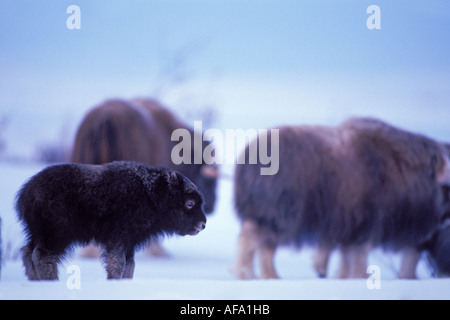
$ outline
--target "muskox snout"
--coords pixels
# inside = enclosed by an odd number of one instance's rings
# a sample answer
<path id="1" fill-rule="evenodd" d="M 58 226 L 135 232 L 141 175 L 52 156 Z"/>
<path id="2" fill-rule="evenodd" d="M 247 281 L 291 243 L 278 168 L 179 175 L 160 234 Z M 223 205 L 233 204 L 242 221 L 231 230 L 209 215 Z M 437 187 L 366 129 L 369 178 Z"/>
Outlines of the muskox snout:
<path id="1" fill-rule="evenodd" d="M 205 229 L 206 225 L 206 222 L 200 221 L 202 222 L 197 223 L 197 225 L 193 228 L 199 232 Z"/>
<path id="2" fill-rule="evenodd" d="M 197 235 L 200 231 L 204 230 L 206 226 L 206 222 L 205 221 L 201 221 L 199 222 L 195 225 L 193 230 L 188 234 L 192 235 Z"/>
<path id="3" fill-rule="evenodd" d="M 206 225 L 206 224 L 205 222 L 201 222 L 197 225 L 196 229 L 200 231 L 204 229 L 205 229 Z"/>

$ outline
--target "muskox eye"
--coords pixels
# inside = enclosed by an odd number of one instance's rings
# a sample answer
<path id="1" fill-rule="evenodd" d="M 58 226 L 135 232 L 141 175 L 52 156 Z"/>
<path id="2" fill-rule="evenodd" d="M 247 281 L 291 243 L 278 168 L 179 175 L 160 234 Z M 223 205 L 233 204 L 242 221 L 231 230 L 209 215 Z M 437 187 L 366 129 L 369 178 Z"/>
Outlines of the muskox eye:
<path id="1" fill-rule="evenodd" d="M 192 209 L 194 207 L 195 203 L 195 201 L 193 200 L 187 200 L 185 204 L 186 208 L 188 209 Z"/>

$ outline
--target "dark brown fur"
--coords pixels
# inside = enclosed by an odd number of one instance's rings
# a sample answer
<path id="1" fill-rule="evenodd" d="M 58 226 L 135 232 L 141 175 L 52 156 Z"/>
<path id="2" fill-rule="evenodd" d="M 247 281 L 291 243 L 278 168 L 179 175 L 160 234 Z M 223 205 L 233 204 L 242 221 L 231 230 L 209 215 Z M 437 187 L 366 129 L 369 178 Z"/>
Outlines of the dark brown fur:
<path id="1" fill-rule="evenodd" d="M 17 196 L 16 209 L 19 220 L 23 223 L 27 239 L 22 251 L 26 275 L 31 280 L 58 280 L 58 271 L 57 266 L 67 251 L 77 244 L 86 244 L 93 240 L 104 248 L 103 257 L 108 279 L 132 278 L 134 270 L 134 258 L 135 250 L 155 237 L 164 234 L 194 235 L 205 228 L 206 218 L 202 207 L 203 199 L 201 194 L 193 183 L 179 173 L 163 167 L 155 167 L 133 162 L 115 162 L 102 165 L 65 164 L 48 167 L 34 176 L 22 187 Z"/>
<path id="2" fill-rule="evenodd" d="M 262 261 L 262 278 L 277 277 L 273 263 L 273 255 L 277 246 L 291 244 L 298 246 L 305 244 L 316 244 L 326 253 L 339 246 L 350 259 L 349 264 L 361 264 L 371 247 L 376 246 L 398 250 L 406 248 L 417 248 L 434 234 L 442 215 L 442 199 L 439 183 L 448 182 L 448 160 L 441 145 L 426 137 L 398 129 L 378 120 L 357 118 L 350 120 L 335 128 L 314 126 L 279 127 L 280 168 L 278 174 L 271 176 L 261 176 L 259 172 L 260 164 L 236 165 L 234 191 L 235 205 L 239 218 L 243 221 L 236 271 L 240 278 L 254 277 L 252 263 L 254 252 L 259 251 Z M 361 265 L 358 270 L 350 274 L 344 270 L 341 276 L 361 276 Z"/>

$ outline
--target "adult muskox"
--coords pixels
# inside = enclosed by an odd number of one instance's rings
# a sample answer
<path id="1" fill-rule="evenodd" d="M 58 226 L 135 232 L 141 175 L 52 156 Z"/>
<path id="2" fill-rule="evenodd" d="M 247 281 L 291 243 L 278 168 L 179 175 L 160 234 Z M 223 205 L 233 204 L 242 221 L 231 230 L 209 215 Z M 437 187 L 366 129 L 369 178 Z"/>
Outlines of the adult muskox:
<path id="1" fill-rule="evenodd" d="M 180 172 L 185 175 L 199 187 L 205 198 L 204 208 L 206 213 L 213 212 L 216 196 L 215 192 L 217 175 L 216 168 L 210 165 L 206 165 L 204 160 L 199 164 L 183 164 L 175 165 L 171 160 L 171 151 L 177 142 L 171 140 L 172 132 L 179 128 L 184 128 L 190 131 L 193 141 L 197 133 L 177 119 L 173 114 L 154 100 L 142 99 L 135 99 L 131 101 L 117 99 L 106 101 L 93 109 L 85 116 L 77 132 L 71 162 L 78 163 L 100 164 L 115 161 L 135 161 L 158 166 L 164 166 Z M 194 154 L 194 143 L 192 143 L 192 154 Z"/>
<path id="2" fill-rule="evenodd" d="M 279 172 L 275 175 L 260 175 L 260 164 L 236 164 L 234 187 L 235 206 L 242 225 L 235 271 L 240 278 L 254 278 L 253 261 L 255 253 L 259 253 L 262 278 L 277 278 L 273 262 L 274 253 L 278 245 L 294 244 L 299 247 L 304 244 L 315 244 L 320 248 L 315 263 L 317 271 L 324 277 L 329 253 L 339 246 L 343 257 L 339 272 L 340 277 L 366 277 L 367 256 L 371 247 L 378 246 L 395 250 L 403 250 L 405 254 L 399 277 L 413 277 L 420 254 L 419 248 L 435 233 L 443 215 L 443 199 L 440 185 L 450 182 L 450 171 L 448 158 L 441 144 L 423 136 L 398 129 L 378 120 L 365 118 L 354 118 L 337 127 L 305 126 L 287 126 L 279 128 Z M 248 157 L 249 145 L 243 154 Z"/>
<path id="3" fill-rule="evenodd" d="M 195 185 L 181 174 L 162 167 L 153 167 L 132 162 L 115 162 L 102 165 L 65 164 L 48 167 L 31 178 L 18 193 L 16 207 L 19 220 L 23 223 L 28 240 L 22 250 L 24 267 L 29 280 L 58 280 L 57 265 L 65 253 L 75 244 L 87 244 L 91 239 L 104 248 L 103 257 L 108 279 L 132 278 L 134 270 L 134 256 L 135 250 L 154 237 L 164 234 L 195 235 L 205 228 L 206 218 L 202 208 L 203 199 Z"/>
<path id="4" fill-rule="evenodd" d="M 427 250 L 427 256 L 434 274 L 438 276 L 450 276 L 450 186 L 444 186 L 442 189 L 445 206 L 445 212 L 440 224 L 436 232 L 431 239 L 424 246 L 425 250 Z M 448 154 L 450 155 L 450 144 L 445 144 Z"/>
<path id="5" fill-rule="evenodd" d="M 216 196 L 215 192 L 216 186 L 217 172 L 216 168 L 203 162 L 199 164 L 185 164 L 175 165 L 171 160 L 171 151 L 176 142 L 171 140 L 171 134 L 175 129 L 184 128 L 189 130 L 193 140 L 196 133 L 181 122 L 170 112 L 154 100 L 136 99 L 129 101 L 116 99 L 106 101 L 93 109 L 86 115 L 77 132 L 71 162 L 78 163 L 99 164 L 122 160 L 142 162 L 147 164 L 167 167 L 180 172 L 189 178 L 199 189 L 204 195 L 205 200 L 204 209 L 207 214 L 213 212 Z M 148 252 L 155 255 L 165 255 L 164 250 L 155 243 Z M 196 144 L 192 143 L 192 155 Z M 93 255 L 85 251 L 83 255 Z"/>

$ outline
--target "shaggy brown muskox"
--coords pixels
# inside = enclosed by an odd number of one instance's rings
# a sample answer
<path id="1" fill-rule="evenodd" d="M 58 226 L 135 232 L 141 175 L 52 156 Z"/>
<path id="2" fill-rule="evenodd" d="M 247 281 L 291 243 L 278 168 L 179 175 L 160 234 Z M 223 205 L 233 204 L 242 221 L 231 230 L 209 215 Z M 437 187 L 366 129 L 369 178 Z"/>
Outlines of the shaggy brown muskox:
<path id="1" fill-rule="evenodd" d="M 132 278 L 134 271 L 134 258 L 135 250 L 154 237 L 163 234 L 195 235 L 205 228 L 206 218 L 202 208 L 203 197 L 194 184 L 181 174 L 163 167 L 153 167 L 132 162 L 115 162 L 102 165 L 65 164 L 48 167 L 31 178 L 18 193 L 16 207 L 18 218 L 23 223 L 28 240 L 22 250 L 24 267 L 29 280 L 58 280 L 57 265 L 66 252 L 75 244 L 85 244 L 93 240 L 104 248 L 103 258 L 108 279 Z"/>
<path id="2" fill-rule="evenodd" d="M 288 126 L 279 128 L 279 173 L 271 176 L 260 175 L 260 164 L 238 164 L 235 169 L 234 194 L 235 207 L 242 224 L 235 270 L 239 278 L 254 278 L 253 261 L 255 253 L 259 253 L 262 278 L 278 278 L 273 263 L 273 258 L 277 246 L 291 244 L 299 247 L 304 244 L 317 244 L 320 249 L 315 264 L 317 271 L 324 277 L 329 252 L 339 246 L 343 256 L 339 272 L 340 277 L 366 277 L 367 256 L 370 249 L 375 246 L 407 252 L 399 276 L 412 278 L 420 253 L 419 249 L 435 232 L 443 216 L 442 193 L 439 185 L 450 182 L 450 171 L 448 158 L 441 144 L 423 136 L 398 129 L 378 120 L 357 118 L 349 120 L 337 127 L 305 126 Z M 244 152 L 248 153 L 249 145 Z"/>
<path id="3" fill-rule="evenodd" d="M 116 99 L 107 101 L 91 110 L 84 118 L 77 132 L 71 162 L 78 163 L 100 164 L 115 161 L 135 161 L 153 165 L 164 166 L 180 172 L 185 175 L 198 186 L 205 196 L 205 212 L 209 213 L 213 211 L 216 197 L 215 193 L 217 173 L 216 168 L 205 163 L 197 164 L 185 164 L 175 165 L 171 160 L 171 151 L 177 142 L 171 140 L 171 133 L 178 128 L 184 128 L 189 130 L 193 140 L 196 133 L 177 119 L 174 115 L 154 100 L 136 99 L 129 101 Z"/>
<path id="4" fill-rule="evenodd" d="M 132 101 L 117 100 L 109 100 L 94 108 L 86 115 L 77 132 L 71 161 L 77 163 L 100 164 L 119 160 L 135 161 L 152 165 L 164 166 L 180 172 L 194 182 L 204 195 L 205 200 L 204 209 L 207 214 L 213 211 L 216 197 L 215 191 L 216 187 L 217 171 L 215 167 L 204 163 L 198 164 L 185 164 L 175 165 L 171 160 L 171 150 L 177 142 L 171 141 L 171 134 L 175 129 L 184 128 L 190 130 L 192 139 L 194 139 L 194 132 L 180 121 L 170 112 L 154 100 L 136 99 Z M 154 255 L 166 255 L 165 251 L 155 242 L 148 252 Z M 87 256 L 99 254 L 95 251 L 87 250 L 82 254 Z"/>
<path id="5" fill-rule="evenodd" d="M 441 277 L 446 276 L 450 276 L 450 186 L 448 185 L 442 188 L 445 206 L 445 213 L 442 219 L 442 221 L 432 239 L 425 244 L 424 247 L 427 252 L 427 257 L 432 270 L 433 274 Z M 450 155 L 450 145 L 446 144 L 445 146 L 449 155 Z"/>

